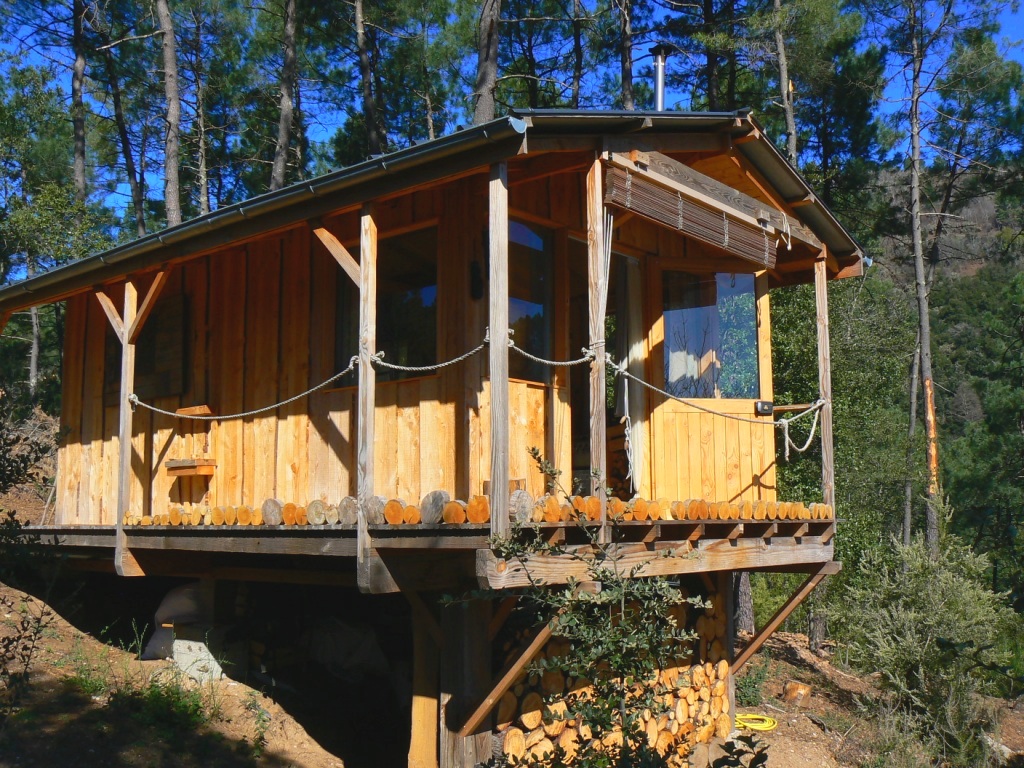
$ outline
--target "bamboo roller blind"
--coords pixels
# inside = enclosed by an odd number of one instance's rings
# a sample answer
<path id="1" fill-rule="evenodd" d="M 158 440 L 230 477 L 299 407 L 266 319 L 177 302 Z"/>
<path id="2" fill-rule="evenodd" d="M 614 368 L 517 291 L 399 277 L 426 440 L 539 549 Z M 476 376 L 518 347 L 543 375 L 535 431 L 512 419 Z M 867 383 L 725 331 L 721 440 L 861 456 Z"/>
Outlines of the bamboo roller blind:
<path id="1" fill-rule="evenodd" d="M 717 247 L 763 268 L 774 268 L 776 261 L 776 239 L 761 227 L 730 217 L 725 213 L 689 199 L 678 192 L 665 188 L 646 178 L 619 168 L 608 167 L 605 188 L 605 203 L 618 206 L 708 244 Z"/>

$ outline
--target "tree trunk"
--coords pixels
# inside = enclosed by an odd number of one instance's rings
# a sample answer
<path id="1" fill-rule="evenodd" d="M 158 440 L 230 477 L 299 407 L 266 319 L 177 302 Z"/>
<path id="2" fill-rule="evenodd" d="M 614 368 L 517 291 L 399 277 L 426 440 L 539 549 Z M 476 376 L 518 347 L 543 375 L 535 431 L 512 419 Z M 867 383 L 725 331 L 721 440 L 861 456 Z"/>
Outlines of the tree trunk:
<path id="1" fill-rule="evenodd" d="M 572 109 L 579 109 L 580 101 L 581 84 L 583 73 L 583 61 L 584 57 L 582 35 L 582 16 L 583 10 L 581 0 L 573 0 L 573 60 L 572 91 Z"/>
<path id="2" fill-rule="evenodd" d="M 121 150 L 132 199 L 137 231 L 140 238 L 146 234 L 145 209 L 141 182 L 137 172 L 124 112 L 116 61 L 108 37 L 105 42 L 104 56 L 116 125 L 121 146 Z"/>
<path id="3" fill-rule="evenodd" d="M 933 554 L 938 552 L 939 526 L 937 505 L 939 490 L 938 436 L 935 411 L 934 380 L 933 381 L 928 287 L 924 260 L 923 231 L 921 205 L 921 145 L 922 131 L 920 109 L 922 94 L 922 76 L 924 53 L 921 47 L 917 8 L 910 21 L 912 25 L 912 89 L 910 113 L 911 145 L 911 208 L 914 266 L 918 309 L 921 358 L 921 376 L 924 394 L 926 441 L 926 454 L 928 477 L 926 515 L 926 543 Z"/>
<path id="4" fill-rule="evenodd" d="M 285 0 L 284 9 L 283 60 L 280 79 L 280 98 L 278 131 L 269 190 L 273 191 L 283 187 L 285 182 L 288 153 L 290 146 L 294 99 L 294 85 L 297 67 L 296 40 L 296 0 Z"/>
<path id="5" fill-rule="evenodd" d="M 705 75 L 707 94 L 707 107 L 710 112 L 719 111 L 720 107 L 719 92 L 719 72 L 717 51 L 713 50 L 710 43 L 706 43 L 705 60 Z M 703 0 L 703 15 L 705 32 L 710 36 L 714 31 L 715 13 L 713 0 Z"/>
<path id="6" fill-rule="evenodd" d="M 364 120 L 367 133 L 368 151 L 370 155 L 377 155 L 382 153 L 382 143 L 378 125 L 378 117 L 373 92 L 373 73 L 371 68 L 366 36 L 365 23 L 362 0 L 355 0 L 355 19 L 357 47 L 361 80 L 362 104 Z"/>
<path id="7" fill-rule="evenodd" d="M 781 0 L 774 0 L 775 20 L 774 28 L 778 60 L 781 101 L 784 113 L 787 132 L 787 158 L 793 167 L 797 167 L 798 159 L 797 137 L 793 99 L 793 92 L 790 85 Z"/>
<path id="8" fill-rule="evenodd" d="M 735 620 L 735 629 L 739 632 L 744 632 L 752 635 L 755 631 L 755 621 L 749 572 L 743 571 L 735 576 L 734 586 L 736 611 Z"/>
<path id="9" fill-rule="evenodd" d="M 164 191 L 167 226 L 174 226 L 181 223 L 182 219 L 179 182 L 179 139 L 181 112 L 177 59 L 177 49 L 173 19 L 167 0 L 155 0 L 156 11 L 162 36 L 162 56 L 164 72 L 164 87 L 166 103 L 166 123 L 164 177 Z"/>
<path id="10" fill-rule="evenodd" d="M 913 443 L 916 433 L 921 357 L 920 336 L 919 333 L 911 369 L 908 438 L 905 485 L 904 510 L 902 537 L 904 545 L 909 546 L 911 542 L 912 532 L 914 447 Z"/>
<path id="11" fill-rule="evenodd" d="M 632 53 L 633 37 L 631 13 L 632 8 L 631 0 L 618 0 L 620 15 L 620 72 L 622 105 L 624 110 L 635 110 L 635 97 L 633 87 L 633 76 L 632 72 L 633 66 Z"/>
<path id="12" fill-rule="evenodd" d="M 85 130 L 85 109 L 83 97 L 86 64 L 84 30 L 84 0 L 73 0 L 72 5 L 73 20 L 72 45 L 74 56 L 71 91 L 72 96 L 73 152 L 73 176 L 76 199 L 79 203 L 85 203 L 87 195 Z"/>
<path id="13" fill-rule="evenodd" d="M 478 57 L 476 83 L 474 89 L 474 112 L 473 123 L 478 125 L 495 118 L 495 93 L 497 78 L 497 65 L 501 0 L 483 0 L 478 30 Z"/>

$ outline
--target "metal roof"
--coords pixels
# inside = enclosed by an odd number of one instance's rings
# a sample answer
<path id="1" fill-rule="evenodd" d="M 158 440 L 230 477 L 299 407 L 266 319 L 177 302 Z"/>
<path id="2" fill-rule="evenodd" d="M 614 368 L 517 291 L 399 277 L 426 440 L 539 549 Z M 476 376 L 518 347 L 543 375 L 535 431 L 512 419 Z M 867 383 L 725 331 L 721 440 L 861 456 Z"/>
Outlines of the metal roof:
<path id="1" fill-rule="evenodd" d="M 748 112 L 672 112 L 516 110 L 505 117 L 453 133 L 231 205 L 7 287 L 0 288 L 0 314 L 60 299 L 95 285 L 213 248 L 246 237 L 326 214 L 402 188 L 434 180 L 518 154 L 528 136 L 717 132 L 737 138 L 761 131 Z M 839 257 L 858 259 L 862 250 L 770 141 L 762 138 L 735 146 L 785 199 L 805 201 L 795 213 Z M 365 194 L 372 183 L 373 194 Z"/>

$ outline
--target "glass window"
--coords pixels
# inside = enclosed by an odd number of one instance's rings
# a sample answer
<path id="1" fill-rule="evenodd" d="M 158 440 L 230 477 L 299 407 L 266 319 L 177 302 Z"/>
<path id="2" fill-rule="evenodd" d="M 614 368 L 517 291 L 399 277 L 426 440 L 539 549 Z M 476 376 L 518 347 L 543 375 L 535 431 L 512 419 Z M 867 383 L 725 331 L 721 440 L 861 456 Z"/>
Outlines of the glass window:
<path id="1" fill-rule="evenodd" d="M 509 225 L 509 327 L 514 330 L 513 340 L 517 346 L 535 355 L 549 359 L 552 357 L 553 271 L 553 240 L 550 230 L 512 220 Z M 509 378 L 541 382 L 550 382 L 550 368 L 512 352 L 509 357 Z"/>
<path id="2" fill-rule="evenodd" d="M 758 396 L 758 359 L 754 276 L 749 274 L 695 274 L 666 270 L 663 274 L 664 307 L 664 365 L 666 390 L 678 397 L 754 399 Z"/>
<path id="3" fill-rule="evenodd" d="M 429 228 L 381 239 L 378 243 L 377 266 L 377 311 L 376 350 L 385 352 L 385 362 L 408 366 L 433 365 L 437 360 L 437 228 Z M 339 272 L 336 330 L 336 359 L 338 366 L 346 366 L 352 356 L 358 354 L 358 289 L 344 273 Z M 377 366 L 376 375 L 377 381 L 393 381 L 418 375 Z"/>

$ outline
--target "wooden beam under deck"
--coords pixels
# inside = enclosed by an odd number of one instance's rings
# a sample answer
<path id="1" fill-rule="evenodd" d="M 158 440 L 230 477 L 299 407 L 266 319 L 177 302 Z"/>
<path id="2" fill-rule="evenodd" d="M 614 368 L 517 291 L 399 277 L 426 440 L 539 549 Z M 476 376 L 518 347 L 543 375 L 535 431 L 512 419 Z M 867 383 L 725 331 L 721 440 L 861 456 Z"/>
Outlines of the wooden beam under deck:
<path id="1" fill-rule="evenodd" d="M 789 537 L 772 539 L 700 540 L 694 544 L 687 542 L 661 542 L 653 547 L 643 544 L 615 545 L 618 568 L 625 572 L 636 569 L 635 576 L 659 576 L 737 570 L 764 570 L 793 565 L 810 565 L 830 562 L 833 557 L 833 545 L 822 543 L 820 537 L 804 537 L 800 539 Z M 477 554 L 477 575 L 482 585 L 495 589 L 527 587 L 533 579 L 549 584 L 565 584 L 571 579 L 587 579 L 588 569 L 575 552 L 557 555 L 536 555 L 514 562 L 501 559 L 488 550 L 478 550 Z"/>
<path id="2" fill-rule="evenodd" d="M 814 571 L 789 599 L 776 613 L 754 636 L 746 647 L 735 660 L 730 671 L 734 676 L 764 643 L 826 576 L 839 572 L 841 568 L 841 563 L 830 561 L 822 563 L 818 569 Z"/>

